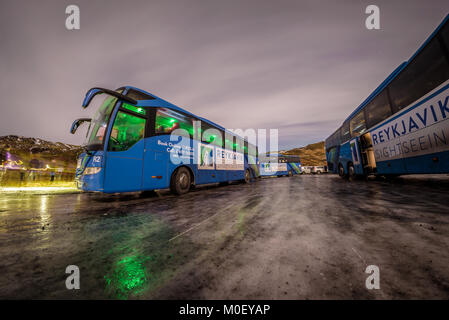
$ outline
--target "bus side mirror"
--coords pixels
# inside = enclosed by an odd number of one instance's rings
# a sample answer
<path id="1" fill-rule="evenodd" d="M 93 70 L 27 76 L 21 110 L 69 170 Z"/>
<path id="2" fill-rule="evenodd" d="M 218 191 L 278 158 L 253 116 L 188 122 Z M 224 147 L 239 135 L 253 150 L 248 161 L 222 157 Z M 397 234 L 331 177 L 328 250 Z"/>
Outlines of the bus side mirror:
<path id="1" fill-rule="evenodd" d="M 93 98 L 97 95 L 103 93 L 101 89 L 99 88 L 91 88 L 86 94 L 82 104 L 82 107 L 85 108 L 89 105 Z"/>
<path id="2" fill-rule="evenodd" d="M 82 123 L 87 122 L 91 122 L 91 119 L 89 118 L 81 118 L 76 120 L 72 123 L 72 125 L 70 131 L 71 134 L 74 134 Z"/>

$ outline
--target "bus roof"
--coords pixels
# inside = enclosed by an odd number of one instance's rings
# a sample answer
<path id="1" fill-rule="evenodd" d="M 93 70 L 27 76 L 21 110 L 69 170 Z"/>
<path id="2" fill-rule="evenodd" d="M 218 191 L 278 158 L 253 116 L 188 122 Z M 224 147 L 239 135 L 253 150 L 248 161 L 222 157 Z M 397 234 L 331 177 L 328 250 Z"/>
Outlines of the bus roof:
<path id="1" fill-rule="evenodd" d="M 181 112 L 196 118 L 217 128 L 234 136 L 236 136 L 245 141 L 247 140 L 236 134 L 217 124 L 211 121 L 196 115 L 167 101 L 153 94 L 139 88 L 131 86 L 123 86 L 122 88 L 128 89 L 132 89 L 141 92 L 154 98 L 149 100 L 138 100 L 137 106 L 144 107 L 162 107 L 170 109 Z"/>
<path id="2" fill-rule="evenodd" d="M 446 24 L 449 19 L 449 13 L 446 16 L 436 29 L 432 33 L 424 42 L 419 48 L 411 57 L 409 60 L 402 63 L 373 91 L 357 108 L 346 118 L 344 122 L 348 121 L 351 119 L 361 110 L 372 100 L 387 86 L 391 83 L 392 80 L 396 78 L 401 71 L 420 53 L 423 49 L 435 36 L 442 27 Z"/>

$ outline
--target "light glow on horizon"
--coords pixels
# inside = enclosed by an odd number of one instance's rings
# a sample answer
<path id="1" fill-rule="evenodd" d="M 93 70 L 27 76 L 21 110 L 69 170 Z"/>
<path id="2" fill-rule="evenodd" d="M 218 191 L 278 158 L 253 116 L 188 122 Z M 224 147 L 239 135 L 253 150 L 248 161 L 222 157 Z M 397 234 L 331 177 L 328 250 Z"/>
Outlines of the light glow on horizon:
<path id="1" fill-rule="evenodd" d="M 0 187 L 0 192 L 8 192 L 27 191 L 31 192 L 34 191 L 49 191 L 53 192 L 62 191 L 70 191 L 70 190 L 74 191 L 78 191 L 79 190 L 74 187 Z"/>

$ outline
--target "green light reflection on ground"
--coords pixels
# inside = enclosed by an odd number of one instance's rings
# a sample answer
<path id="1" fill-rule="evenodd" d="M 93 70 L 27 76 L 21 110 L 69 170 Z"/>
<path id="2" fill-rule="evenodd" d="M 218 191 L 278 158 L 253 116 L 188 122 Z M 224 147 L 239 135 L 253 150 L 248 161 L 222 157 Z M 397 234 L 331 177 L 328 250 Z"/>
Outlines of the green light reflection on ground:
<path id="1" fill-rule="evenodd" d="M 148 284 L 150 275 L 148 272 L 147 267 L 148 262 L 151 261 L 151 257 L 140 255 L 133 255 L 131 256 L 126 256 L 117 262 L 114 269 L 111 274 L 109 274 L 104 277 L 106 282 L 106 291 L 111 295 L 119 299 L 127 299 L 130 295 L 137 296 L 145 290 Z"/>

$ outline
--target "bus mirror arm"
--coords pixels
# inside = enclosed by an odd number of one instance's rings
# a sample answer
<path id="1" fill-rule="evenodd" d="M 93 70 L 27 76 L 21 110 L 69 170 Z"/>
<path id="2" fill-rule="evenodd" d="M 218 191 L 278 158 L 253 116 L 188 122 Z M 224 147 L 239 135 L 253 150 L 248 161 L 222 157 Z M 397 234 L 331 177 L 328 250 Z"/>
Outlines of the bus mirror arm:
<path id="1" fill-rule="evenodd" d="M 107 89 L 103 88 L 96 87 L 92 88 L 87 92 L 82 104 L 82 108 L 87 108 L 90 103 L 92 100 L 96 95 L 104 93 L 114 97 L 121 100 L 132 104 L 135 105 L 137 104 L 137 100 L 134 99 L 112 90 Z"/>
<path id="2" fill-rule="evenodd" d="M 89 118 L 79 118 L 81 119 L 76 119 L 72 124 L 70 131 L 71 134 L 75 134 L 75 133 L 81 124 L 85 122 L 91 122 L 91 119 Z"/>

